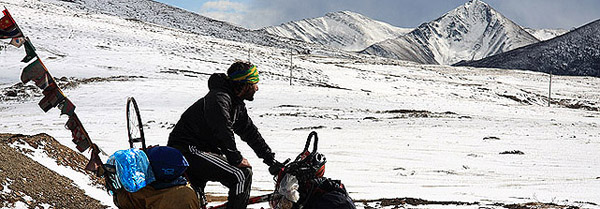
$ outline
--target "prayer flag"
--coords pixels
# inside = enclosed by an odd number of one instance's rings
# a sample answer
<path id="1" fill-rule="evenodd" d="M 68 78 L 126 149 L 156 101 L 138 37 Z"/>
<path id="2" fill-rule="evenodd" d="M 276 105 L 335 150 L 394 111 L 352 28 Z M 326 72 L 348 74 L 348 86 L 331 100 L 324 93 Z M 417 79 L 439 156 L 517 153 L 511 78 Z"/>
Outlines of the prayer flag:
<path id="1" fill-rule="evenodd" d="M 71 130 L 73 139 L 72 141 L 77 145 L 76 148 L 81 152 L 83 152 L 88 149 L 91 145 L 91 141 L 88 136 L 86 132 L 76 114 L 74 114 L 68 118 L 70 119 L 68 120 L 66 125 L 69 130 Z"/>
<path id="2" fill-rule="evenodd" d="M 22 32 L 19 29 L 7 10 L 6 9 L 2 11 L 4 15 L 0 20 L 0 39 L 14 38 L 23 36 Z"/>
<path id="3" fill-rule="evenodd" d="M 44 89 L 48 86 L 48 79 L 49 75 L 47 70 L 41 61 L 39 59 L 26 66 L 23 70 L 21 76 L 21 80 L 24 84 L 30 81 L 31 80 L 33 80 L 38 87 L 43 90 Z"/>
<path id="4" fill-rule="evenodd" d="M 25 41 L 26 40 L 22 37 L 16 37 L 11 40 L 10 44 L 18 48 L 20 48 L 23 44 Z"/>
<path id="5" fill-rule="evenodd" d="M 34 46 L 33 46 L 29 40 L 30 39 L 26 39 L 24 43 L 26 52 L 26 57 L 20 62 L 24 62 L 26 63 L 30 61 L 32 59 L 36 57 L 37 57 L 37 55 L 35 51 L 36 50 Z"/>
<path id="6" fill-rule="evenodd" d="M 100 150 L 96 144 L 92 144 L 91 149 L 92 149 L 92 153 L 89 161 L 85 168 L 85 170 L 91 171 L 96 173 L 99 176 L 100 169 L 103 164 L 102 161 L 99 156 Z"/>
<path id="7" fill-rule="evenodd" d="M 67 98 L 64 101 L 58 105 L 58 107 L 61 111 L 61 115 L 63 115 L 65 114 L 71 117 L 72 116 L 73 116 L 75 108 L 76 108 L 72 102 Z"/>
<path id="8" fill-rule="evenodd" d="M 45 111 L 43 112 L 48 112 L 51 108 L 55 107 L 60 103 L 66 98 L 63 93 L 53 80 L 52 80 L 47 87 L 43 90 L 44 98 L 37 104 Z"/>

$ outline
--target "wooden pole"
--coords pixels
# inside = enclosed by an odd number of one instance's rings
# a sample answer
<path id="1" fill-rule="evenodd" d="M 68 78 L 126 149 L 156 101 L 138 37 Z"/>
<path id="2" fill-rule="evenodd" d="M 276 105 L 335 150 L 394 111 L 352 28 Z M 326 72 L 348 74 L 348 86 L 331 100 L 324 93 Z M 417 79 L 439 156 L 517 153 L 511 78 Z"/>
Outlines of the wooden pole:
<path id="1" fill-rule="evenodd" d="M 552 79 L 552 69 L 550 70 L 549 79 L 549 87 L 548 102 L 548 107 L 550 107 L 551 103 L 551 95 Z"/>
<path id="2" fill-rule="evenodd" d="M 293 56 L 292 49 L 290 49 L 290 87 L 292 84 L 292 80 L 293 64 Z"/>

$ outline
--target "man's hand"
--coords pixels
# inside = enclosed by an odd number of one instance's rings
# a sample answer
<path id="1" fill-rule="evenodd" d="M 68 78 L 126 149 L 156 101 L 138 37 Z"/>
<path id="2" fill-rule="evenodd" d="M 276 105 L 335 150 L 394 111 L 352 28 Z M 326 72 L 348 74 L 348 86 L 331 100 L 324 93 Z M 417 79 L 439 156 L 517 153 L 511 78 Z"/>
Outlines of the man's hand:
<path id="1" fill-rule="evenodd" d="M 242 162 L 238 165 L 236 166 L 239 168 L 244 168 L 249 167 L 247 168 L 252 168 L 252 166 L 251 166 L 246 158 L 243 158 Z"/>
<path id="2" fill-rule="evenodd" d="M 284 168 L 284 164 L 281 163 L 275 160 L 274 161 L 269 167 L 268 170 L 271 175 L 278 175 L 280 171 Z"/>

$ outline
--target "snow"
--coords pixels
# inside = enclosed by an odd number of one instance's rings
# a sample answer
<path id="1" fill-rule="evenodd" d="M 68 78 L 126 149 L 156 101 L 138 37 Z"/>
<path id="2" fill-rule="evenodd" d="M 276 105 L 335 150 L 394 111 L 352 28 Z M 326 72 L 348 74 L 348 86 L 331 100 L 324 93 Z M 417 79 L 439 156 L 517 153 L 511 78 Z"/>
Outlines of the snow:
<path id="1" fill-rule="evenodd" d="M 599 112 L 565 108 L 561 106 L 546 107 L 544 103 L 548 85 L 546 74 L 532 72 L 414 64 L 364 56 L 351 59 L 314 55 L 293 56 L 295 81 L 289 86 L 289 50 L 221 39 L 102 14 L 91 14 L 48 1 L 26 1 L 0 0 L 0 4 L 7 6 L 25 33 L 29 36 L 52 75 L 83 78 L 132 75 L 145 77 L 124 81 L 99 82 L 81 85 L 77 88 L 64 90 L 65 95 L 77 106 L 76 112 L 94 142 L 109 154 L 128 147 L 125 114 L 126 98 L 132 96 L 137 100 L 145 126 L 147 144 L 166 144 L 171 125 L 176 123 L 183 111 L 206 93 L 208 74 L 225 71 L 235 59 L 246 59 L 251 48 L 251 59 L 258 67 L 261 74 L 260 88 L 253 102 L 247 102 L 249 114 L 280 161 L 295 157 L 301 150 L 310 131 L 302 128 L 319 126 L 319 151 L 327 157 L 326 177 L 341 179 L 354 199 L 368 199 L 410 197 L 432 200 L 442 200 L 514 203 L 537 201 L 570 204 L 578 202 L 600 203 L 600 161 L 597 154 L 600 141 Z M 63 127 L 67 117 L 60 117 L 57 108 L 45 113 L 36 105 L 41 96 L 21 102 L 0 102 L 0 132 L 28 134 L 47 133 L 74 150 L 70 132 Z M 599 101 L 600 78 L 553 76 L 553 97 L 573 99 L 577 101 Z M 238 147 L 254 168 L 252 196 L 272 192 L 274 183 L 266 167 L 243 142 L 238 140 Z M 1 88 L 19 82 L 20 70 L 26 65 L 19 62 L 24 54 L 23 49 L 9 49 L 0 53 Z M 111 198 L 104 191 L 90 187 L 84 175 L 59 166 L 38 152 L 30 157 L 70 178 L 89 195 L 111 206 Z M 228 190 L 216 183 L 209 183 L 206 192 L 226 195 Z M 521 104 L 500 94 L 532 99 L 533 105 Z M 525 155 L 502 155 L 498 153 L 520 149 Z M 324 84 L 341 88 L 326 88 Z M 485 137 L 498 137 L 494 141 Z"/>
<path id="2" fill-rule="evenodd" d="M 18 201 L 14 203 L 14 207 L 12 208 L 17 209 L 27 209 L 28 207 L 28 205 L 27 204 L 23 202 Z"/>
<path id="3" fill-rule="evenodd" d="M 272 34 L 288 38 L 301 40 L 312 43 L 318 43 L 335 47 L 350 51 L 358 51 L 378 42 L 397 37 L 405 34 L 413 30 L 412 28 L 401 28 L 393 26 L 387 23 L 374 20 L 360 14 L 349 11 L 340 11 L 327 14 L 323 17 L 294 21 L 275 26 L 266 27 L 264 30 Z"/>
<path id="4" fill-rule="evenodd" d="M 2 193 L 6 194 L 11 192 L 12 190 L 7 186 L 11 186 L 10 185 L 14 181 L 9 178 L 7 178 L 2 185 L 3 189 L 4 190 L 0 191 Z"/>
<path id="5" fill-rule="evenodd" d="M 543 41 L 551 39 L 566 33 L 570 31 L 569 30 L 563 29 L 537 29 L 525 28 L 525 30 L 534 36 L 541 41 Z"/>

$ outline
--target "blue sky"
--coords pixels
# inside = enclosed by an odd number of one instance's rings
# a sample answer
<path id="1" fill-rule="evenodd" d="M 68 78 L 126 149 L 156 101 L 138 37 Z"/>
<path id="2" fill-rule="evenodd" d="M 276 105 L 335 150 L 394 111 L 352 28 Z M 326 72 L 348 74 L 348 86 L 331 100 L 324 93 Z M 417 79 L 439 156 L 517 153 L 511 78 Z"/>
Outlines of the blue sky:
<path id="1" fill-rule="evenodd" d="M 230 22 L 243 27 L 254 29 L 300 19 L 324 16 L 328 12 L 348 10 L 360 13 L 374 19 L 386 22 L 399 27 L 416 27 L 422 23 L 430 21 L 455 8 L 467 2 L 467 0 L 156 0 L 158 1 L 182 8 L 213 18 Z M 523 27 L 540 28 L 560 28 L 569 29 L 580 26 L 600 18 L 600 0 L 483 0 L 504 15 Z"/>

